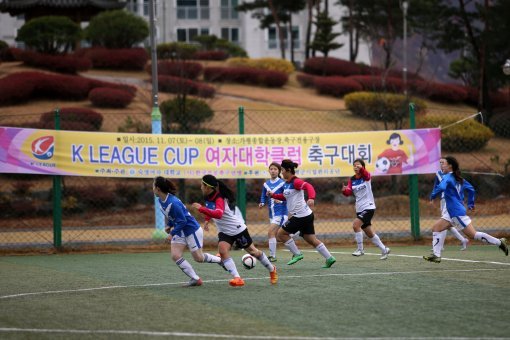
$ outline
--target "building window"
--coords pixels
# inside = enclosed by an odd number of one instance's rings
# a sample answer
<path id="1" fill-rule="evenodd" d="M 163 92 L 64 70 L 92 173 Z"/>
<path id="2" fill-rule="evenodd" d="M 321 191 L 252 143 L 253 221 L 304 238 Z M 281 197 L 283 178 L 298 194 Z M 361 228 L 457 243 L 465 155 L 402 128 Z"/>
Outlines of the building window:
<path id="1" fill-rule="evenodd" d="M 177 0 L 177 19 L 190 20 L 197 19 L 208 20 L 210 17 L 210 13 L 209 0 Z"/>
<path id="2" fill-rule="evenodd" d="M 197 36 L 202 35 L 209 35 L 209 29 L 207 28 L 178 28 L 177 31 L 177 41 L 182 42 L 193 42 L 193 41 Z"/>
<path id="3" fill-rule="evenodd" d="M 268 30 L 268 49 L 275 49 L 279 48 L 279 43 L 280 43 L 276 27 L 269 27 Z M 299 49 L 300 47 L 299 30 L 299 26 L 292 26 L 292 37 L 294 44 L 294 49 Z M 287 27 L 281 27 L 283 34 L 285 38 L 284 47 L 285 49 L 289 49 L 289 41 L 291 37 L 288 33 Z"/>
<path id="4" fill-rule="evenodd" d="M 229 41 L 235 43 L 239 43 L 239 30 L 238 28 L 234 28 L 224 27 L 222 28 L 221 29 L 221 38 Z"/>
<path id="5" fill-rule="evenodd" d="M 238 13 L 236 9 L 236 8 L 238 4 L 238 0 L 221 0 L 221 19 L 238 19 Z"/>

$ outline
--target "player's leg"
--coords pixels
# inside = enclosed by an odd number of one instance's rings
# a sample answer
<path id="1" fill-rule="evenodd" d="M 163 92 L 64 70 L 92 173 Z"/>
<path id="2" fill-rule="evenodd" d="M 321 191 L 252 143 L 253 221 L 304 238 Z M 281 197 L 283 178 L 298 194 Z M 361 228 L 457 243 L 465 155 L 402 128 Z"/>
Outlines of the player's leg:
<path id="1" fill-rule="evenodd" d="M 200 228 L 192 234 L 186 237 L 187 246 L 191 253 L 193 258 L 196 262 L 205 263 L 214 263 L 218 264 L 221 263 L 221 257 L 207 253 L 203 253 L 202 246 L 203 248 L 203 230 L 204 229 Z"/>
<path id="2" fill-rule="evenodd" d="M 187 260 L 183 258 L 183 253 L 187 245 L 184 237 L 173 236 L 171 243 L 171 255 L 172 259 L 176 264 L 183 272 L 185 274 L 191 279 L 185 286 L 199 286 L 203 283 L 198 275 L 197 275 L 192 266 Z"/>
<path id="3" fill-rule="evenodd" d="M 380 238 L 373 230 L 372 225 L 368 225 L 368 226 L 363 227 L 363 230 L 367 236 L 375 246 L 377 246 L 381 251 L 381 260 L 385 260 L 387 259 L 390 252 L 390 248 L 386 247 L 380 239 Z"/>
<path id="4" fill-rule="evenodd" d="M 278 241 L 283 243 L 284 245 L 293 255 L 292 259 L 286 264 L 291 265 L 303 259 L 303 254 L 301 253 L 294 240 L 289 234 L 293 234 L 299 230 L 299 218 L 291 217 L 285 225 L 278 229 L 276 237 Z"/>
<path id="5" fill-rule="evenodd" d="M 358 216 L 354 219 L 353 224 L 353 228 L 355 239 L 356 245 L 357 243 L 357 249 L 351 254 L 354 256 L 360 256 L 364 255 L 363 236 L 363 232 L 361 227 L 363 224 L 363 219 Z"/>
<path id="6" fill-rule="evenodd" d="M 315 248 L 319 254 L 321 254 L 326 260 L 325 264 L 322 268 L 330 268 L 336 261 L 335 257 L 333 257 L 328 249 L 324 243 L 318 239 L 315 234 L 313 228 L 312 224 L 312 230 L 305 228 L 301 229 L 301 234 L 304 240 Z M 312 231 L 313 229 L 313 233 L 309 233 Z"/>
<path id="7" fill-rule="evenodd" d="M 473 239 L 477 240 L 494 245 L 498 246 L 505 254 L 507 257 L 509 252 L 507 244 L 505 238 L 498 239 L 484 232 L 480 232 L 476 231 L 472 224 L 470 218 L 467 224 L 468 220 L 463 217 L 459 219 L 468 225 L 464 227 L 463 231 L 467 236 Z"/>
<path id="8" fill-rule="evenodd" d="M 268 238 L 269 254 L 270 256 L 268 257 L 271 262 L 276 262 L 276 257 L 277 241 L 276 236 L 277 232 L 281 225 L 273 223 L 272 224 L 273 220 L 271 220 L 268 231 Z"/>
<path id="9" fill-rule="evenodd" d="M 461 250 L 466 250 L 468 245 L 469 239 L 462 236 L 460 232 L 454 227 L 450 227 L 448 230 L 460 241 L 462 245 Z"/>

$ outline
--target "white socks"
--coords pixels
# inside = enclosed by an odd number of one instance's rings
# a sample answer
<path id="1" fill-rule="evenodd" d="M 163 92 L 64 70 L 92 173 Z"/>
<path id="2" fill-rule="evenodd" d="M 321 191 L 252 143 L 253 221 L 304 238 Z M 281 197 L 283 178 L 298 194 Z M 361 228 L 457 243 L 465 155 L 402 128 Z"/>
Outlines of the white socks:
<path id="1" fill-rule="evenodd" d="M 197 275 L 189 262 L 183 258 L 180 258 L 175 262 L 182 271 L 189 277 L 195 280 L 199 280 L 199 276 Z"/>
<path id="2" fill-rule="evenodd" d="M 355 232 L 355 238 L 357 245 L 357 249 L 361 251 L 363 251 L 363 232 L 361 231 L 359 232 Z"/>
<path id="3" fill-rule="evenodd" d="M 331 255 L 329 251 L 326 246 L 322 243 L 316 247 L 316 250 L 326 259 L 327 259 L 331 257 Z"/>
<path id="4" fill-rule="evenodd" d="M 465 241 L 465 237 L 463 237 L 460 233 L 455 227 L 452 227 L 449 229 L 455 237 L 459 240 L 464 243 Z"/>
<path id="5" fill-rule="evenodd" d="M 270 256 L 275 257 L 276 257 L 277 241 L 275 237 L 272 237 L 271 239 L 270 237 L 268 241 L 269 249 Z"/>
<path id="6" fill-rule="evenodd" d="M 258 257 L 257 258 L 260 262 L 265 267 L 271 272 L 274 270 L 274 266 L 271 263 L 263 251 L 262 254 Z"/>
<path id="7" fill-rule="evenodd" d="M 221 258 L 218 256 L 212 255 L 208 253 L 204 253 L 203 256 L 204 258 L 203 263 L 219 263 L 221 262 Z"/>
<path id="8" fill-rule="evenodd" d="M 383 253 L 387 252 L 386 251 L 386 248 L 384 244 L 382 242 L 377 234 L 373 234 L 375 235 L 370 239 L 374 245 L 375 245 L 380 248 Z"/>
<path id="9" fill-rule="evenodd" d="M 445 231 L 439 232 L 433 232 L 432 247 L 433 245 L 433 252 L 437 257 L 441 257 L 441 253 L 443 248 L 446 234 L 446 229 Z"/>
<path id="10" fill-rule="evenodd" d="M 289 240 L 284 243 L 284 246 L 294 255 L 296 255 L 301 254 L 301 253 L 298 248 L 294 240 L 295 239 L 290 238 Z"/>
<path id="11" fill-rule="evenodd" d="M 475 240 L 479 240 L 485 243 L 487 243 L 499 246 L 501 243 L 502 242 L 498 239 L 486 233 L 482 232 L 476 232 L 474 238 Z"/>
<path id="12" fill-rule="evenodd" d="M 240 276 L 237 270 L 235 263 L 231 257 L 222 262 L 224 266 L 232 276 L 236 277 L 240 277 Z"/>

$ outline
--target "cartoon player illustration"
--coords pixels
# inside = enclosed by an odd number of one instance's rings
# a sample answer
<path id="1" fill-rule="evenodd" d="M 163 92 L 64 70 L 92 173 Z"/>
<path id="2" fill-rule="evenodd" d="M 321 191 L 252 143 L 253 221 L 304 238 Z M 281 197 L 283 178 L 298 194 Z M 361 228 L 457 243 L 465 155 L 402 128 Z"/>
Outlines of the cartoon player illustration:
<path id="1" fill-rule="evenodd" d="M 391 148 L 385 150 L 380 154 L 378 155 L 376 163 L 376 168 L 380 173 L 391 174 L 402 174 L 402 168 L 404 163 L 409 166 L 414 166 L 414 158 L 411 144 L 408 148 L 409 152 L 409 157 L 406 152 L 400 149 L 400 146 L 404 143 L 399 133 L 392 133 L 389 138 L 386 142 Z"/>

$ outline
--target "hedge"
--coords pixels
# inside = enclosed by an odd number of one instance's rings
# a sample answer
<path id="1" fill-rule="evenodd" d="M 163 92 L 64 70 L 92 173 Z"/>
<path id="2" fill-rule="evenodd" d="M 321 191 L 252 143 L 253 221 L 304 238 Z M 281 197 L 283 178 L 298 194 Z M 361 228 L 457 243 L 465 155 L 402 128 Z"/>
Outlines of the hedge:
<path id="1" fill-rule="evenodd" d="M 176 93 L 178 94 L 183 93 L 187 94 L 194 95 L 205 98 L 210 98 L 214 97 L 215 93 L 215 89 L 211 86 L 183 78 L 170 76 L 158 76 L 158 89 L 163 92 Z"/>
<path id="2" fill-rule="evenodd" d="M 200 76 L 203 70 L 203 66 L 198 62 L 180 61 L 172 61 L 165 60 L 157 62 L 158 75 L 166 75 L 170 76 L 179 77 L 195 80 Z M 146 71 L 150 74 L 152 74 L 152 68 L 150 63 L 146 67 Z"/>
<path id="3" fill-rule="evenodd" d="M 450 152 L 469 152 L 479 150 L 486 146 L 488 142 L 495 134 L 487 127 L 473 119 L 469 119 L 447 128 L 441 130 L 441 142 L 442 150 Z M 427 115 L 419 118 L 418 117 L 417 124 L 419 128 L 446 126 L 457 122 L 463 117 L 440 115 Z"/>
<path id="4" fill-rule="evenodd" d="M 359 83 L 362 87 L 363 91 L 382 92 L 388 92 L 401 93 L 404 87 L 403 80 L 399 78 L 387 77 L 384 80 L 382 76 L 362 75 L 356 75 L 354 76 L 349 76 L 348 79 L 351 79 Z"/>
<path id="5" fill-rule="evenodd" d="M 206 67 L 204 70 L 204 78 L 206 81 L 221 82 L 231 82 L 254 85 L 259 85 L 269 87 L 282 87 L 288 82 L 288 75 L 282 72 L 256 69 L 248 67 Z"/>
<path id="6" fill-rule="evenodd" d="M 74 74 L 80 72 L 89 70 L 91 68 L 92 64 L 89 58 L 76 56 L 68 54 L 69 55 L 52 55 L 29 51 L 17 50 L 14 52 L 17 60 L 23 61 L 25 65 L 61 73 Z"/>
<path id="7" fill-rule="evenodd" d="M 304 66 L 304 72 L 315 75 L 324 76 L 346 76 L 363 74 L 363 67 L 355 63 L 335 58 L 314 57 L 306 60 Z"/>
<path id="8" fill-rule="evenodd" d="M 230 67 L 248 67 L 260 69 L 264 70 L 277 71 L 282 72 L 288 75 L 292 74 L 295 70 L 294 65 L 289 61 L 281 59 L 273 58 L 261 58 L 257 59 L 243 58 L 237 57 L 239 58 L 232 58 L 228 59 L 227 64 Z"/>
<path id="9" fill-rule="evenodd" d="M 111 49 L 101 48 L 93 47 L 95 48 L 89 48 L 81 49 L 75 52 L 75 55 L 87 57 L 91 60 L 93 68 L 102 69 L 135 70 L 143 70 L 146 64 L 149 59 L 149 55 L 145 49 L 141 48 Z"/>
<path id="10" fill-rule="evenodd" d="M 208 51 L 198 51 L 193 54 L 192 59 L 201 60 L 207 60 L 222 61 L 227 59 L 229 54 L 225 51 L 219 50 L 210 50 Z"/>
<path id="11" fill-rule="evenodd" d="M 88 97 L 94 106 L 100 107 L 119 108 L 124 108 L 128 106 L 132 101 L 134 97 L 132 92 L 120 89 L 116 89 L 107 87 L 98 87 L 90 90 Z"/>
<path id="12" fill-rule="evenodd" d="M 489 126 L 496 135 L 502 137 L 506 138 L 510 138 L 510 111 L 499 113 L 491 117 L 489 124 Z"/>
<path id="13" fill-rule="evenodd" d="M 103 115 L 93 110 L 84 108 L 62 108 L 60 111 L 60 116 L 61 122 L 64 127 L 67 123 L 67 126 L 81 126 L 78 124 L 86 124 L 82 126 L 90 125 L 92 128 L 92 130 L 100 130 L 103 120 Z M 46 112 L 41 115 L 40 120 L 41 124 L 47 126 L 51 126 L 54 121 L 54 111 L 49 111 L 51 112 Z M 69 124 L 72 122 L 74 124 Z"/>
<path id="14" fill-rule="evenodd" d="M 343 77 L 315 77 L 314 81 L 315 87 L 318 93 L 338 97 L 342 97 L 346 94 L 353 92 L 361 91 L 363 89 L 361 85 L 357 82 L 351 79 Z"/>

